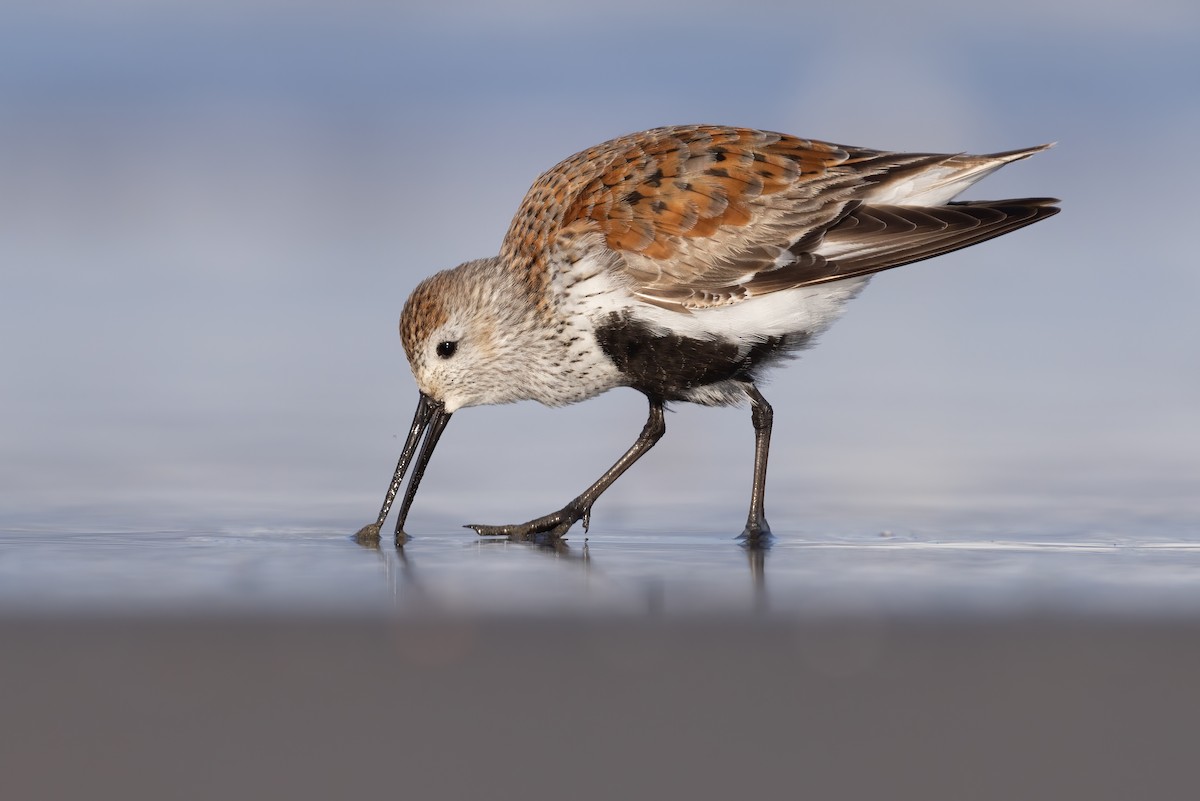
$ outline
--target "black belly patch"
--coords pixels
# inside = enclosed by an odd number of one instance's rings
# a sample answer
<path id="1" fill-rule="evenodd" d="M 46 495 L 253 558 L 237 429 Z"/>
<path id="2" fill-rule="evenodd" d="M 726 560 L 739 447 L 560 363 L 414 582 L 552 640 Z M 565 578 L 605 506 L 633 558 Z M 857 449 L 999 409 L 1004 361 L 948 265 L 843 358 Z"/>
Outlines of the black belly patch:
<path id="1" fill-rule="evenodd" d="M 605 317 L 595 330 L 596 339 L 605 353 L 625 376 L 630 386 L 652 397 L 664 400 L 684 400 L 683 393 L 687 390 L 731 380 L 753 381 L 755 368 L 774 357 L 779 357 L 786 351 L 801 347 L 807 338 L 803 334 L 767 338 L 742 353 L 736 344 L 723 340 L 703 340 L 672 334 L 658 334 L 626 312 L 613 312 Z"/>

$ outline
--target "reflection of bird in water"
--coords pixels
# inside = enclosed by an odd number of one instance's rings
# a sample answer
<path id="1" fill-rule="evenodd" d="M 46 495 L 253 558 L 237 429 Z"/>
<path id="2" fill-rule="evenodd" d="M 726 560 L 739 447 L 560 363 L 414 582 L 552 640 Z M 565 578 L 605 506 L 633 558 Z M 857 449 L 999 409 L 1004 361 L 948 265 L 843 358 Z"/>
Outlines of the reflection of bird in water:
<path id="1" fill-rule="evenodd" d="M 352 538 L 356 544 L 377 554 L 387 579 L 389 595 L 395 605 L 400 606 L 403 599 L 405 607 L 411 606 L 413 601 L 426 602 L 430 597 L 416 576 L 412 560 L 403 546 L 385 551 L 381 548 L 378 538 L 361 537 L 361 532 Z"/>
<path id="2" fill-rule="evenodd" d="M 378 540 L 374 541 L 355 539 L 360 546 L 376 553 L 387 577 L 389 594 L 394 603 L 407 609 L 417 607 L 436 608 L 436 599 L 423 582 L 419 581 L 414 566 L 415 558 L 410 554 L 412 543 L 385 550 L 381 548 Z M 585 581 L 581 591 L 590 586 L 592 575 L 603 578 L 605 570 L 593 575 L 593 561 L 589 541 L 585 538 L 581 548 L 575 549 L 564 539 L 541 541 L 513 541 L 497 539 L 481 539 L 474 546 L 482 552 L 517 547 L 567 564 L 577 564 L 582 567 Z M 768 541 L 743 543 L 750 575 L 752 595 L 752 611 L 763 614 L 767 609 L 767 592 L 765 572 L 766 556 L 771 547 Z M 669 584 L 661 574 L 643 578 L 640 591 L 647 613 L 654 615 L 664 612 L 667 606 L 667 592 Z M 686 584 L 684 595 L 696 588 Z"/>
<path id="3" fill-rule="evenodd" d="M 768 535 L 764 494 L 773 411 L 756 384 L 765 369 L 810 346 L 876 272 L 954 251 L 1018 229 L 1057 213 L 1051 199 L 951 202 L 954 197 L 986 174 L 1045 149 L 1040 147 L 981 156 L 886 152 L 832 144 L 750 129 L 698 125 L 661 128 L 614 139 L 566 159 L 537 179 L 518 210 L 498 256 L 472 261 L 428 278 L 413 291 L 403 310 L 399 331 L 421 396 L 414 421 L 379 516 L 361 535 L 377 537 L 420 440 L 425 436 L 396 523 L 397 542 L 428 461 L 452 414 L 463 407 L 531 399 L 554 407 L 581 401 L 619 386 L 635 388 L 649 399 L 649 417 L 635 443 L 598 480 L 558 511 L 515 525 L 471 525 L 480 535 L 558 539 L 580 520 L 586 530 L 595 500 L 665 434 L 664 407 L 669 401 L 729 406 L 749 402 L 756 443 L 750 507 L 743 537 L 751 541 Z"/>
<path id="4" fill-rule="evenodd" d="M 526 541 L 519 541 L 520 545 L 527 546 L 542 554 L 572 560 L 579 560 L 586 562 L 590 560 L 588 545 L 586 538 L 580 551 L 576 552 L 565 539 L 555 538 Z M 494 545 L 507 545 L 510 541 L 499 539 L 486 539 L 479 541 L 481 546 Z"/>
<path id="5" fill-rule="evenodd" d="M 755 612 L 761 613 L 767 611 L 767 594 L 765 576 L 765 563 L 768 546 L 761 543 L 749 542 L 744 545 L 747 554 L 751 577 Z"/>

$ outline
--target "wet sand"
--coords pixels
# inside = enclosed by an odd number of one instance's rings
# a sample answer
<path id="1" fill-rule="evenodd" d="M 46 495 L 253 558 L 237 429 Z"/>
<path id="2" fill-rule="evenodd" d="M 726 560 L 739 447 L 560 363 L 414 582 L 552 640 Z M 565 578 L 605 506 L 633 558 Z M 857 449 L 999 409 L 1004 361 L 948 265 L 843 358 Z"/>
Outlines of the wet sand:
<path id="1" fill-rule="evenodd" d="M 0 788 L 4 799 L 182 799 L 245 798 L 327 799 L 378 796 L 425 799 L 485 797 L 534 799 L 707 798 L 1074 799 L 1191 798 L 1194 792 L 1196 731 L 1200 718 L 1200 623 L 1193 618 L 1119 619 L 1088 616 L 945 618 L 909 615 L 805 617 L 750 616 L 596 617 L 298 615 L 23 616 L 0 618 Z"/>

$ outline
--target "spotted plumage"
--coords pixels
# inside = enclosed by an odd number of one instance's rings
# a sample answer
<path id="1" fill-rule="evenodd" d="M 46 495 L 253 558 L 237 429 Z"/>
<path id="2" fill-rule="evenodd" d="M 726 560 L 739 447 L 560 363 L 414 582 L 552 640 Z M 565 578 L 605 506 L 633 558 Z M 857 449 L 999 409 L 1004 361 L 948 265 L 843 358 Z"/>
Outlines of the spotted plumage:
<path id="1" fill-rule="evenodd" d="M 397 540 L 425 464 L 450 414 L 467 406 L 533 399 L 552 406 L 573 403 L 618 386 L 630 386 L 647 395 L 652 411 L 641 438 L 604 476 L 559 512 L 516 526 L 474 526 L 482 534 L 559 536 L 581 518 L 586 525 L 593 501 L 663 433 L 661 409 L 668 400 L 715 405 L 752 401 L 756 433 L 755 479 L 746 537 L 756 538 L 768 531 L 761 504 L 772 413 L 754 384 L 763 369 L 813 342 L 874 273 L 960 249 L 1056 214 L 1052 198 L 955 202 L 958 193 L 999 167 L 1043 150 L 1046 146 L 982 156 L 890 152 L 838 145 L 753 129 L 698 125 L 655 129 L 615 139 L 569 157 L 539 177 L 522 201 L 497 256 L 466 263 L 425 280 L 411 295 L 401 317 L 401 338 L 423 400 L 378 522 L 363 531 L 378 534 L 423 431 L 429 429 L 397 524 Z"/>

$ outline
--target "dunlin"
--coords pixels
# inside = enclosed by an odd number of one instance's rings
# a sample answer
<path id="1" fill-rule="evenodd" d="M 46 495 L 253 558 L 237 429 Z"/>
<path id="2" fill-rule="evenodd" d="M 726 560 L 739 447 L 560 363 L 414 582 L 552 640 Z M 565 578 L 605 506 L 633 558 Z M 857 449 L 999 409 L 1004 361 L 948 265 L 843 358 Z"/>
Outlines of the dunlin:
<path id="1" fill-rule="evenodd" d="M 517 525 L 470 525 L 480 534 L 525 539 L 560 538 L 578 520 L 586 527 L 597 498 L 665 434 L 664 405 L 676 400 L 715 406 L 749 402 L 756 441 L 749 513 L 743 537 L 753 540 L 770 535 L 763 505 L 773 411 L 755 383 L 764 370 L 813 343 L 876 272 L 944 254 L 1015 230 L 1057 213 L 1049 198 L 954 202 L 961 191 L 1003 165 L 1031 156 L 1049 145 L 980 156 L 889 152 L 834 144 L 752 129 L 700 125 L 660 128 L 617 138 L 572 156 L 538 177 L 519 208 L 497 256 L 465 263 L 427 278 L 410 294 L 400 319 L 400 336 L 420 393 L 415 417 L 377 521 L 358 532 L 361 539 L 377 538 L 410 463 L 420 446 L 396 525 L 396 543 L 405 541 L 404 523 L 429 459 L 452 414 L 464 407 L 532 399 L 553 407 L 582 401 L 615 387 L 632 387 L 649 398 L 649 418 L 633 445 L 588 488 L 558 511 Z"/>

